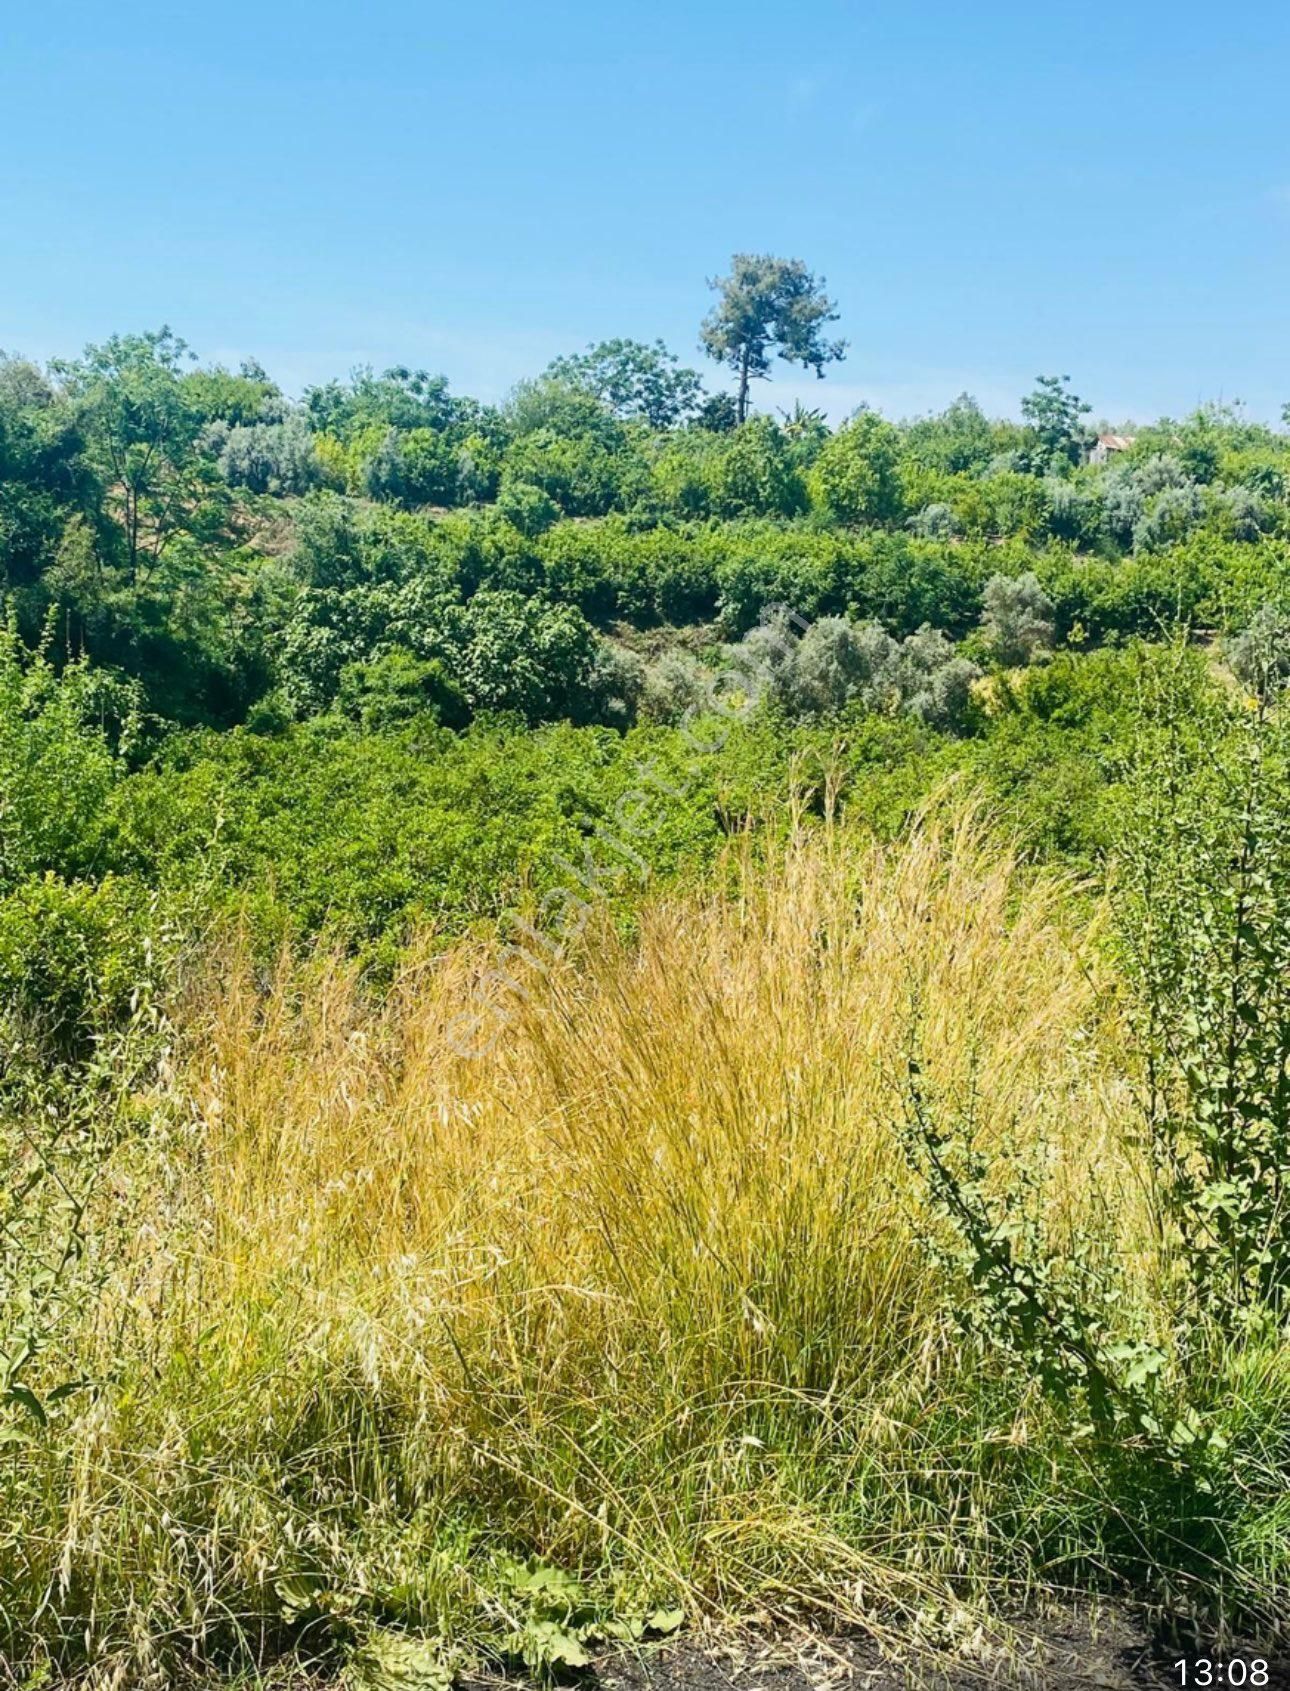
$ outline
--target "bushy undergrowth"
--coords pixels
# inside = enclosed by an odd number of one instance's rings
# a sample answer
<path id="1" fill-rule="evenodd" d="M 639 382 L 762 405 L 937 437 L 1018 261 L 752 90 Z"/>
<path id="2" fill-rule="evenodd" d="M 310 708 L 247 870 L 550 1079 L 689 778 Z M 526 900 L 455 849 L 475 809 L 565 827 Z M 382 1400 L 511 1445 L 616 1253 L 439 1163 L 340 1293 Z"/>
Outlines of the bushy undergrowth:
<path id="1" fill-rule="evenodd" d="M 386 975 L 415 927 L 433 924 L 445 942 L 517 905 L 541 901 L 569 878 L 563 864 L 595 857 L 601 890 L 628 920 L 643 886 L 704 874 L 733 834 L 778 839 L 795 811 L 847 814 L 890 836 L 935 786 L 958 771 L 988 790 L 1030 853 L 1093 864 L 1109 845 L 1114 773 L 1132 743 L 1134 699 L 1158 658 L 1145 648 L 1055 656 L 1049 664 L 974 682 L 975 669 L 929 630 L 898 643 L 879 629 L 823 619 L 800 637 L 769 624 L 737 645 L 719 686 L 708 669 L 664 660 L 644 672 L 660 716 L 625 732 L 564 723 L 531 730 L 513 717 L 491 717 L 455 733 L 405 696 L 425 679 L 398 666 L 356 688 L 352 711 L 267 731 L 170 733 L 150 743 L 129 698 L 82 664 L 61 672 L 11 639 L 0 654 L 0 686 L 7 700 L 0 740 L 0 981 L 5 999 L 82 1038 L 119 1019 L 145 952 L 181 930 L 190 937 L 236 914 L 263 951 L 325 932 Z"/>

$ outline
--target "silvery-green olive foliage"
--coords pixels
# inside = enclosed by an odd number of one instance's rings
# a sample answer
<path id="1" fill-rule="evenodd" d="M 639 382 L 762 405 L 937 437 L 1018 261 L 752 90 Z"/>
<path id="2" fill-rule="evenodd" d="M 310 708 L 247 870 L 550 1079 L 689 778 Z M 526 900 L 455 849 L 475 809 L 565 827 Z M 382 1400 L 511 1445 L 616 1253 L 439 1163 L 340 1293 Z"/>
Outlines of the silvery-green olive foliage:
<path id="1" fill-rule="evenodd" d="M 629 727 L 637 716 L 646 681 L 646 666 L 636 654 L 607 639 L 597 638 L 588 681 L 588 688 L 595 718 L 610 726 Z"/>
<path id="2" fill-rule="evenodd" d="M 215 456 L 222 477 L 232 486 L 246 488 L 258 494 L 300 495 L 317 486 L 321 478 L 313 437 L 304 418 L 296 415 L 281 422 L 231 426 L 218 420 L 207 427 L 201 444 Z"/>
<path id="3" fill-rule="evenodd" d="M 762 621 L 748 632 L 738 644 L 727 649 L 730 669 L 751 695 L 764 696 L 791 710 L 797 695 L 794 677 L 796 652 L 802 634 L 787 613 L 776 607 L 763 613 Z"/>
<path id="4" fill-rule="evenodd" d="M 1238 541 L 1255 542 L 1271 525 L 1271 518 L 1265 502 L 1255 490 L 1241 483 L 1219 491 L 1215 495 L 1215 505 L 1231 538 Z"/>
<path id="5" fill-rule="evenodd" d="M 1166 489 L 1157 495 L 1145 514 L 1135 526 L 1133 533 L 1134 550 L 1140 552 L 1154 551 L 1185 538 L 1202 520 L 1205 514 L 1204 496 L 1199 486 L 1192 481 Z"/>
<path id="6" fill-rule="evenodd" d="M 912 714 L 931 726 L 955 730 L 965 724 L 973 685 L 981 673 L 977 666 L 959 655 L 945 634 L 926 624 L 900 643 L 875 622 L 856 624 L 845 618 L 824 617 L 810 624 L 799 636 L 789 618 L 772 616 L 728 651 L 730 667 L 751 693 L 765 698 L 795 717 L 827 714 L 856 702 L 875 712 Z"/>
<path id="7" fill-rule="evenodd" d="M 797 707 L 820 713 L 837 710 L 858 696 L 871 708 L 881 708 L 892 687 L 893 666 L 899 650 L 896 642 L 877 624 L 857 625 L 837 617 L 819 619 L 807 630 L 794 654 L 792 677 Z"/>
<path id="8" fill-rule="evenodd" d="M 1148 499 L 1166 490 L 1187 486 L 1191 480 L 1181 460 L 1173 453 L 1161 453 L 1147 458 L 1140 464 L 1133 467 L 1131 473 L 1135 484 L 1144 498 Z"/>
<path id="9" fill-rule="evenodd" d="M 1106 533 L 1117 546 L 1126 547 L 1131 545 L 1135 529 L 1145 514 L 1146 500 L 1132 466 L 1116 466 L 1105 474 L 1101 482 L 1103 521 Z"/>
<path id="10" fill-rule="evenodd" d="M 942 502 L 933 502 L 924 507 L 909 519 L 908 527 L 920 537 L 931 539 L 947 539 L 952 537 L 954 532 L 954 516 L 951 506 Z"/>
<path id="11" fill-rule="evenodd" d="M 1054 605 L 1032 571 L 1015 578 L 996 573 L 986 584 L 982 592 L 983 609 L 981 621 L 991 653 L 1001 664 L 1011 666 L 1029 663 L 1037 651 L 1051 649 L 1054 637 Z"/>
<path id="12" fill-rule="evenodd" d="M 639 698 L 639 713 L 646 721 L 676 724 L 689 714 L 700 712 L 709 703 L 714 676 L 689 653 L 675 650 L 664 653 L 656 662 L 645 668 Z"/>
<path id="13" fill-rule="evenodd" d="M 1290 612 L 1266 604 L 1255 615 L 1245 629 L 1227 643 L 1227 656 L 1230 667 L 1240 682 L 1259 700 L 1269 700 L 1290 682 Z"/>
<path id="14" fill-rule="evenodd" d="M 977 665 L 957 654 L 953 644 L 943 632 L 925 624 L 901 643 L 894 665 L 898 708 L 934 728 L 950 730 L 962 728 L 966 722 L 971 699 L 971 687 L 981 674 Z"/>
<path id="15" fill-rule="evenodd" d="M 1173 454 L 1158 453 L 1139 462 L 1113 466 L 1102 476 L 1100 484 L 1105 532 L 1118 545 L 1143 550 L 1138 537 L 1152 501 L 1172 490 L 1194 487 L 1180 459 Z"/>
<path id="16" fill-rule="evenodd" d="M 985 479 L 1007 474 L 1028 474 L 1030 470 L 1029 460 L 1026 453 L 1018 448 L 1010 448 L 993 456 L 985 467 L 984 474 Z"/>
<path id="17" fill-rule="evenodd" d="M 1048 505 L 1048 528 L 1053 536 L 1084 548 L 1095 549 L 1103 537 L 1106 522 L 1104 503 L 1096 483 L 1051 476 L 1044 480 L 1044 490 Z"/>
<path id="18" fill-rule="evenodd" d="M 1104 531 L 1112 542 L 1140 553 L 1156 551 L 1186 538 L 1207 516 L 1206 494 L 1198 482 L 1189 475 L 1181 459 L 1173 453 L 1157 453 L 1137 463 L 1113 467 L 1100 481 Z M 1215 495 L 1221 510 L 1225 502 L 1237 538 L 1257 538 L 1264 522 L 1258 498 L 1244 487 Z"/>

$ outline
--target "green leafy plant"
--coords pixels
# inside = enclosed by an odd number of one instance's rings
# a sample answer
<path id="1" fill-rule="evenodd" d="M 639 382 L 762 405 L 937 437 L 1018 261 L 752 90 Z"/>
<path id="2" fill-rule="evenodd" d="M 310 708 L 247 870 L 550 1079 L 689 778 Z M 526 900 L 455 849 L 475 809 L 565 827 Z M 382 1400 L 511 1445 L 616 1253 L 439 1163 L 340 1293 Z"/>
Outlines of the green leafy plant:
<path id="1" fill-rule="evenodd" d="M 1290 723 L 1269 694 L 1247 704 L 1196 685 L 1193 660 L 1183 652 L 1148 697 L 1146 721 L 1131 778 L 1132 812 L 1121 842 L 1122 871 L 1118 894 L 1125 957 L 1137 993 L 1132 1008 L 1143 1051 L 1145 1099 L 1161 1231 L 1183 1271 L 1191 1310 L 1228 1331 L 1262 1315 L 1282 1319 L 1290 1292 Z"/>
<path id="2" fill-rule="evenodd" d="M 1141 1434 L 1175 1452 L 1195 1442 L 1201 1427 L 1192 1413 L 1171 1413 L 1165 1391 L 1167 1356 L 1150 1338 L 1126 1326 L 1122 1289 L 1114 1264 L 1089 1234 L 1077 1231 L 1055 1242 L 1042 1221 L 1043 1188 L 1030 1163 L 1009 1158 L 1006 1181 L 997 1180 L 994 1163 L 977 1148 L 972 1100 L 950 1126 L 942 1126 L 926 1094 L 919 1062 L 909 1059 L 902 1141 L 909 1163 L 925 1183 L 932 1211 L 944 1230 L 931 1244 L 943 1267 L 968 1287 L 968 1295 L 954 1307 L 962 1327 L 1000 1346 L 1060 1402 L 1075 1397 L 1086 1405 L 1093 1428 Z"/>
<path id="3" fill-rule="evenodd" d="M 565 1570 L 537 1559 L 522 1563 L 504 1559 L 499 1564 L 500 1573 L 518 1609 L 518 1623 L 507 1642 L 507 1650 L 538 1676 L 549 1677 L 564 1670 L 589 1668 L 596 1645 L 638 1642 L 648 1634 L 663 1636 L 676 1631 L 684 1621 L 684 1608 L 675 1605 L 646 1608 L 608 1606 L 597 1600 Z"/>

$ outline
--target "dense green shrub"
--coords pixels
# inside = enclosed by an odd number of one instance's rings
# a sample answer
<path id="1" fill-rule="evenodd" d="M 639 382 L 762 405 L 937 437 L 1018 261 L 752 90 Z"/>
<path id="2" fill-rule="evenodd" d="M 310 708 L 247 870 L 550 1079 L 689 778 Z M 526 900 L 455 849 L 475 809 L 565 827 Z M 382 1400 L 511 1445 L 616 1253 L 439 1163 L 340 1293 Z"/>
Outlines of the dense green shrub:
<path id="1" fill-rule="evenodd" d="M 13 627 L 0 632 L 0 890 L 46 870 L 75 874 L 94 866 L 97 822 L 108 796 L 125 771 L 125 753 L 138 729 L 136 697 L 81 661 L 58 673 L 45 652 L 28 655 Z"/>
<path id="2" fill-rule="evenodd" d="M 530 485 L 541 489 L 566 516 L 583 517 L 601 516 L 631 501 L 634 491 L 644 485 L 644 468 L 618 443 L 607 443 L 590 436 L 566 436 L 548 427 L 527 433 L 511 447 L 506 456 L 505 481 Z"/>
<path id="3" fill-rule="evenodd" d="M 323 473 L 315 451 L 314 439 L 302 417 L 294 415 L 283 421 L 228 424 L 220 420 L 207 426 L 202 438 L 203 448 L 216 456 L 221 474 L 234 487 L 245 487 L 258 494 L 301 495 L 318 485 Z"/>
<path id="4" fill-rule="evenodd" d="M 572 601 L 593 621 L 603 626 L 619 618 L 643 627 L 658 622 L 682 624 L 708 619 L 715 614 L 719 589 L 713 561 L 714 543 L 702 530 L 655 527 L 639 529 L 620 519 L 611 518 L 600 524 L 561 524 L 544 537 L 539 549 L 547 588 L 553 597 Z"/>
<path id="5" fill-rule="evenodd" d="M 391 430 L 368 465 L 366 472 L 366 489 L 374 498 L 391 500 L 407 507 L 456 504 L 461 494 L 459 448 L 450 433 L 417 427 L 402 433 Z"/>
<path id="6" fill-rule="evenodd" d="M 1257 700 L 1269 704 L 1290 681 L 1290 612 L 1268 605 L 1259 610 L 1245 629 L 1227 642 L 1227 657 L 1233 673 Z"/>
<path id="7" fill-rule="evenodd" d="M 791 517 L 806 509 L 806 488 L 781 430 L 767 418 L 752 418 L 726 438 L 723 450 L 711 460 L 711 509 L 714 515 L 729 519 L 752 517 Z"/>
<path id="8" fill-rule="evenodd" d="M 898 469 L 899 437 L 895 429 L 873 412 L 862 409 L 827 440 L 815 461 L 811 474 L 811 490 L 818 505 L 834 520 L 849 525 L 894 523 L 900 521 L 905 513 Z"/>
<path id="9" fill-rule="evenodd" d="M 82 1052 L 95 1037 L 127 1020 L 147 984 L 155 978 L 160 921 L 158 895 L 140 880 L 107 875 L 97 882 L 67 881 L 49 872 L 22 880 L 0 898 L 0 1008 L 16 1016 L 55 1051 Z"/>
<path id="10" fill-rule="evenodd" d="M 581 721 L 594 714 L 595 700 L 592 685 L 596 648 L 595 636 L 587 620 L 574 607 L 502 590 L 483 590 L 461 607 L 452 606 L 442 630 L 426 643 L 445 655 L 451 674 L 474 711 L 514 711 L 530 722 L 566 717 Z"/>
<path id="11" fill-rule="evenodd" d="M 722 837 L 712 806 L 716 761 L 700 757 L 686 738 L 672 730 L 638 729 L 625 736 L 607 729 L 480 724 L 460 736 L 425 719 L 397 732 L 360 734 L 338 722 L 306 724 L 282 735 L 206 734 L 177 739 L 157 765 L 128 779 L 116 794 L 106 819 L 107 858 L 119 871 L 180 889 L 199 877 L 211 893 L 243 907 L 260 935 L 330 931 L 377 960 L 390 958 L 414 921 L 452 933 L 480 917 L 495 917 L 525 895 L 565 884 L 588 850 L 606 869 L 610 891 L 639 890 L 639 875 L 628 859 L 594 837 L 598 818 L 616 836 L 615 809 L 623 795 L 645 786 L 658 797 L 658 816 L 647 841 L 633 843 L 656 873 L 671 873 L 685 860 L 704 862 Z"/>
<path id="12" fill-rule="evenodd" d="M 422 660 L 397 645 L 371 661 L 353 663 L 341 671 L 336 699 L 336 711 L 357 721 L 366 731 L 377 732 L 394 728 L 421 717 L 451 727 L 464 727 L 471 716 L 465 696 L 438 659 Z"/>
<path id="13" fill-rule="evenodd" d="M 507 473 L 502 476 L 497 498 L 497 512 L 521 534 L 532 541 L 546 532 L 558 521 L 560 513 L 558 505 L 545 488 Z"/>
<path id="14" fill-rule="evenodd" d="M 925 625 L 899 643 L 877 624 L 856 625 L 842 618 L 824 617 L 801 629 L 793 615 L 773 612 L 729 651 L 730 664 L 743 692 L 750 697 L 765 697 L 792 718 L 839 711 L 852 702 L 876 712 L 905 712 L 940 730 L 957 730 L 969 725 L 971 689 L 981 672 L 941 632 Z"/>

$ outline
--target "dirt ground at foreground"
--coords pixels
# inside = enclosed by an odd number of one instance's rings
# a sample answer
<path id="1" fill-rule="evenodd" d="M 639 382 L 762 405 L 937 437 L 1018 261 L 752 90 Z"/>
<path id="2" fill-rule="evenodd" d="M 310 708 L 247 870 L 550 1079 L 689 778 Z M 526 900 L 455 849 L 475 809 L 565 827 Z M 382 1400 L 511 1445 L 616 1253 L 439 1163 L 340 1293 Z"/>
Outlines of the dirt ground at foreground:
<path id="1" fill-rule="evenodd" d="M 1188 1689 L 1206 1684 L 1195 1664 L 1200 1656 L 1212 1656 L 1209 1685 L 1222 1691 L 1235 1684 L 1250 1684 L 1249 1665 L 1260 1659 L 1268 1663 L 1267 1691 L 1290 1691 L 1290 1654 L 1246 1641 L 1223 1650 L 1178 1646 L 1153 1638 L 1149 1631 L 1126 1614 L 1102 1612 L 1095 1620 L 1067 1617 L 1034 1624 L 1019 1632 L 1019 1641 L 1009 1658 L 995 1663 L 893 1660 L 870 1638 L 816 1639 L 706 1647 L 686 1640 L 639 1656 L 604 1659 L 578 1683 L 598 1691 L 994 1691 L 1159 1691 L 1184 1684 L 1173 1664 L 1185 1655 L 1189 1662 Z M 1243 1658 L 1247 1669 L 1226 1670 L 1233 1658 Z M 462 1691 L 485 1691 L 478 1682 Z"/>

